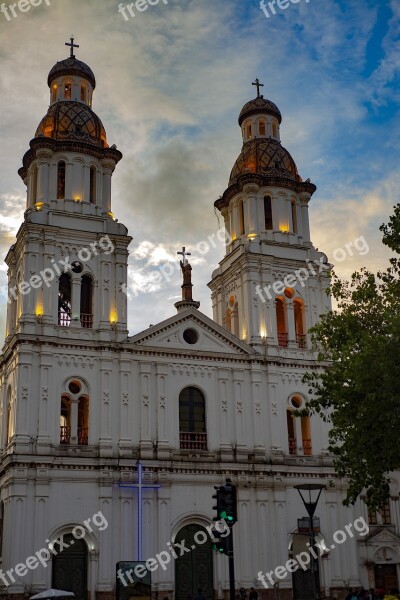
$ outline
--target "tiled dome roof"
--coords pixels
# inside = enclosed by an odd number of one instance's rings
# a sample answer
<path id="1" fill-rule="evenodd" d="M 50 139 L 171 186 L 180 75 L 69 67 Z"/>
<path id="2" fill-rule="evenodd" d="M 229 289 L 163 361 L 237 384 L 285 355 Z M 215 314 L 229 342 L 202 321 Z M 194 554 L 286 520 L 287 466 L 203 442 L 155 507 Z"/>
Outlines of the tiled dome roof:
<path id="1" fill-rule="evenodd" d="M 240 175 L 248 173 L 254 173 L 265 176 L 270 175 L 284 177 L 300 182 L 302 181 L 297 169 L 295 162 L 289 152 L 276 140 L 272 138 L 256 138 L 245 143 L 231 173 L 229 185 L 234 184 Z"/>
<path id="2" fill-rule="evenodd" d="M 271 101 L 266 99 L 262 96 L 260 96 L 246 103 L 243 107 L 239 116 L 239 125 L 241 126 L 243 122 L 247 117 L 259 114 L 271 115 L 276 117 L 281 124 L 282 120 L 282 116 L 280 111 L 278 107 Z"/>
<path id="3" fill-rule="evenodd" d="M 49 138 L 60 141 L 72 141 L 85 142 L 103 148 L 108 148 L 106 133 L 102 123 L 98 116 L 86 105 L 80 102 L 70 101 L 59 101 L 50 106 L 46 115 L 40 123 L 35 134 L 35 138 L 43 136 Z"/>
<path id="4" fill-rule="evenodd" d="M 62 61 L 57 62 L 50 71 L 48 77 L 48 85 L 50 86 L 54 80 L 61 76 L 78 76 L 88 80 L 95 90 L 96 84 L 95 75 L 89 66 L 85 63 L 73 57 L 70 57 Z"/>

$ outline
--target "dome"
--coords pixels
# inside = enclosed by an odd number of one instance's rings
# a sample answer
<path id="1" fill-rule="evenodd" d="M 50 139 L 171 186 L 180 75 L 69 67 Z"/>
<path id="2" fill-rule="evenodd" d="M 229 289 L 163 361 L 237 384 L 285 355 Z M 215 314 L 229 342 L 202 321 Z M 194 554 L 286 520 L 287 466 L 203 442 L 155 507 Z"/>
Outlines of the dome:
<path id="1" fill-rule="evenodd" d="M 44 137 L 59 141 L 64 141 L 85 142 L 103 148 L 108 148 L 106 133 L 102 123 L 98 116 L 93 112 L 89 106 L 80 102 L 72 101 L 60 101 L 50 106 L 46 115 L 39 124 L 35 134 L 35 138 Z"/>
<path id="2" fill-rule="evenodd" d="M 242 109 L 239 116 L 239 125 L 241 126 L 243 122 L 246 118 L 250 116 L 262 114 L 269 115 L 276 117 L 281 124 L 282 120 L 282 116 L 280 111 L 278 107 L 271 101 L 266 99 L 262 96 L 260 96 L 250 101 L 245 104 Z"/>
<path id="3" fill-rule="evenodd" d="M 284 177 L 299 182 L 303 181 L 300 177 L 295 163 L 289 152 L 283 147 L 279 141 L 272 138 L 256 138 L 245 143 L 231 173 L 229 185 L 234 184 L 241 174 L 254 173 L 263 176 L 275 176 Z"/>
<path id="4" fill-rule="evenodd" d="M 89 81 L 94 90 L 96 86 L 96 82 L 94 74 L 90 67 L 85 63 L 77 59 L 73 56 L 56 63 L 50 71 L 48 77 L 48 86 L 50 87 L 54 80 L 61 76 L 79 76 Z"/>

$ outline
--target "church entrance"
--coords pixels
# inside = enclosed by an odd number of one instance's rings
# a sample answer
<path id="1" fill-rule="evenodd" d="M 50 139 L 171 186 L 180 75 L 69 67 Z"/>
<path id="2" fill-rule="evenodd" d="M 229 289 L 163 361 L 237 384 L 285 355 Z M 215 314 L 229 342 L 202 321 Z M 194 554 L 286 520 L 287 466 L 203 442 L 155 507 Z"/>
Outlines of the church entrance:
<path id="1" fill-rule="evenodd" d="M 84 541 L 74 538 L 71 534 L 63 535 L 63 543 L 70 545 L 52 559 L 52 588 L 73 592 L 75 595 L 76 600 L 87 600 L 87 547 Z"/>
<path id="2" fill-rule="evenodd" d="M 191 524 L 180 530 L 176 538 L 176 543 L 180 544 L 184 541 L 186 548 L 190 548 L 192 552 L 186 552 L 175 561 L 175 600 L 192 600 L 197 593 L 197 589 L 201 588 L 206 600 L 213 600 L 213 558 L 212 543 L 209 534 L 204 527 L 196 524 Z M 178 549 L 177 554 L 181 554 Z"/>
<path id="3" fill-rule="evenodd" d="M 389 594 L 391 589 L 398 589 L 397 565 L 393 564 L 388 565 L 375 565 L 375 588 L 378 590 L 383 590 Z"/>

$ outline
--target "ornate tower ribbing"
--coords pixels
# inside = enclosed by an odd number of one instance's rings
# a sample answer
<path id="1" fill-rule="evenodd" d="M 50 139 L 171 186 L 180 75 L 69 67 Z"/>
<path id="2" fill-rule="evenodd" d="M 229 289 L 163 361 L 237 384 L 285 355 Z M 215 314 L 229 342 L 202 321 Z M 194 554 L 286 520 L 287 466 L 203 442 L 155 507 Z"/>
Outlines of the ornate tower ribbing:
<path id="1" fill-rule="evenodd" d="M 231 239 L 226 248 L 226 255 L 213 275 L 209 286 L 212 292 L 214 320 L 254 346 L 268 345 L 269 353 L 275 354 L 275 350 L 281 347 L 303 352 L 308 346 L 306 331 L 330 305 L 325 291 L 329 284 L 327 258 L 313 247 L 310 238 L 308 204 L 317 187 L 308 180 L 303 181 L 290 154 L 281 144 L 280 129 L 282 118 L 279 108 L 272 102 L 259 95 L 244 106 L 239 117 L 243 140 L 242 150 L 232 170 L 228 187 L 215 205 L 222 214 Z M 258 94 L 260 85 L 257 80 Z"/>

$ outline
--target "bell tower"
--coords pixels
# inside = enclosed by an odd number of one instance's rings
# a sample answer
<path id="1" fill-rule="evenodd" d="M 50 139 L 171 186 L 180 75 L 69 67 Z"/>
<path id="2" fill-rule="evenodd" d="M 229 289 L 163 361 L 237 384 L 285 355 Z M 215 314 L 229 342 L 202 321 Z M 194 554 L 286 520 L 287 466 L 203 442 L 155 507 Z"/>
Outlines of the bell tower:
<path id="1" fill-rule="evenodd" d="M 281 130 L 282 116 L 278 107 L 260 94 L 261 83 L 256 79 L 257 97 L 245 104 L 240 113 L 239 120 L 243 142 L 242 150 L 231 172 L 228 188 L 214 204 L 223 216 L 229 240 L 226 246 L 226 255 L 213 275 L 209 284 L 212 294 L 214 320 L 242 339 L 261 350 L 266 347 L 269 354 L 281 353 L 283 348 L 295 353 L 308 351 L 307 330 L 317 322 L 321 313 L 329 310 L 330 301 L 326 294 L 330 281 L 329 275 L 330 267 L 326 256 L 315 249 L 310 240 L 308 205 L 317 188 L 309 179 L 303 182 L 292 156 L 281 144 Z"/>
<path id="2" fill-rule="evenodd" d="M 26 153 L 19 173 L 27 188 L 26 212 L 15 243 L 6 257 L 9 280 L 9 299 L 7 320 L 6 343 L 10 343 L 13 337 L 21 334 L 51 336 L 55 339 L 69 337 L 87 340 L 121 340 L 127 336 L 127 301 L 126 294 L 128 246 L 131 240 L 124 225 L 118 223 L 112 212 L 111 191 L 112 175 L 122 155 L 115 145 L 109 146 L 103 124 L 92 108 L 96 79 L 89 66 L 75 57 L 74 50 L 78 47 L 71 38 L 69 57 L 55 64 L 49 73 L 47 82 L 50 90 L 50 105 L 39 125 Z"/>

